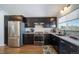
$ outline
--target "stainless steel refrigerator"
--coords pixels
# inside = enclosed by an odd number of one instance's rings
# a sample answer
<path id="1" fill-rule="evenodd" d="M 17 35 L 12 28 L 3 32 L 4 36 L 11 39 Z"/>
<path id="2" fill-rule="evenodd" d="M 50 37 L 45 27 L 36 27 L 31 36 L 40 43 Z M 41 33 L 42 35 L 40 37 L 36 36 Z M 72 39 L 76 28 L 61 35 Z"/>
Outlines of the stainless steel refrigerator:
<path id="1" fill-rule="evenodd" d="M 22 46 L 21 31 L 21 21 L 8 21 L 8 46 L 11 47 L 18 47 Z"/>

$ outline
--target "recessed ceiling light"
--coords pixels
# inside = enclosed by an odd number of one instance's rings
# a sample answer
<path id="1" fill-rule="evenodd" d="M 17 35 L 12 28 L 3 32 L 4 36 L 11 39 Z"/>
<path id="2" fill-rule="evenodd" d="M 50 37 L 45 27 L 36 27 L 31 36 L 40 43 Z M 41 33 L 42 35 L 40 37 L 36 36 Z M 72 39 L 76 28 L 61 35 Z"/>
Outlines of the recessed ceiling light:
<path id="1" fill-rule="evenodd" d="M 55 18 L 51 18 L 50 21 L 53 21 L 54 19 Z"/>

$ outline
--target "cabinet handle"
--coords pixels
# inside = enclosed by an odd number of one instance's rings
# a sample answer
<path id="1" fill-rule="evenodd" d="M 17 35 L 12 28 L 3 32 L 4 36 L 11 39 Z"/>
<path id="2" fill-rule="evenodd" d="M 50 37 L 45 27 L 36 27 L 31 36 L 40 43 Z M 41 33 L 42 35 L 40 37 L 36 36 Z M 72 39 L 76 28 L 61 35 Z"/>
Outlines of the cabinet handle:
<path id="1" fill-rule="evenodd" d="M 70 46 L 70 48 L 73 48 L 73 46 Z"/>
<path id="2" fill-rule="evenodd" d="M 63 41 L 61 41 L 61 43 L 66 43 Z"/>

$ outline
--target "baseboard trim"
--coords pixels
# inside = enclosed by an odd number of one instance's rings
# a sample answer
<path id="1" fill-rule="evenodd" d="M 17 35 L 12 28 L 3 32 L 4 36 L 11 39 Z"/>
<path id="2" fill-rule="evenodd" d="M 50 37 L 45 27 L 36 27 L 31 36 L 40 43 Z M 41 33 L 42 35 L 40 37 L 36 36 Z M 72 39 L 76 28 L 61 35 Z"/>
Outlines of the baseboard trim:
<path id="1" fill-rule="evenodd" d="M 0 44 L 0 46 L 5 46 L 5 44 Z"/>

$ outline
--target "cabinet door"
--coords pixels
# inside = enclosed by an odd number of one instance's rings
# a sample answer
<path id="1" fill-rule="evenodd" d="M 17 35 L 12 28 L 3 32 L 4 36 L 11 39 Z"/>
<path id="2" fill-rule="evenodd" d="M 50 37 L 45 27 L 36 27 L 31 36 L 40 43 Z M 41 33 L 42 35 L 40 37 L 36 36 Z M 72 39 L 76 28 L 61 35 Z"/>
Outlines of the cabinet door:
<path id="1" fill-rule="evenodd" d="M 69 43 L 68 42 L 69 48 L 69 50 L 71 54 L 79 54 L 79 47 L 73 44 Z"/>
<path id="2" fill-rule="evenodd" d="M 45 34 L 45 37 L 44 44 L 47 45 L 51 44 L 51 41 L 50 34 Z"/>
<path id="3" fill-rule="evenodd" d="M 34 35 L 32 34 L 24 34 L 23 37 L 23 44 L 33 44 L 33 39 Z"/>
<path id="4" fill-rule="evenodd" d="M 79 53 L 79 47 L 74 45 L 75 44 L 72 44 L 63 40 L 61 40 L 60 43 L 60 53 L 63 54 L 75 54 Z"/>
<path id="5" fill-rule="evenodd" d="M 53 35 L 51 35 L 50 39 L 51 37 L 51 44 L 54 45 L 59 46 L 60 40 L 61 39 Z"/>
<path id="6" fill-rule="evenodd" d="M 60 54 L 69 54 L 70 53 L 69 46 L 65 41 L 61 40 L 60 43 L 59 50 Z"/>
<path id="7" fill-rule="evenodd" d="M 33 44 L 34 40 L 33 42 L 34 36 L 34 34 L 27 34 L 27 38 L 25 38 L 29 41 L 26 43 Z"/>

